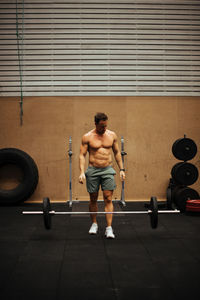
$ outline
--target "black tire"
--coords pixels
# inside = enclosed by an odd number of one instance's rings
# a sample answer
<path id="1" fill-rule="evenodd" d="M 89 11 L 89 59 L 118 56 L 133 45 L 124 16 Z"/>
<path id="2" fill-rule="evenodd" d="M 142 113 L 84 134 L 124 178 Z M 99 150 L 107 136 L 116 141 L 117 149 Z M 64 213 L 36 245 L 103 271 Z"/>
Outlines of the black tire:
<path id="1" fill-rule="evenodd" d="M 28 154 L 21 150 L 13 148 L 5 148 L 0 150 L 0 168 L 6 165 L 12 164 L 17 166 L 22 172 L 23 176 L 22 180 L 16 188 L 9 190 L 4 190 L 0 189 L 0 205 L 9 205 L 18 203 L 26 200 L 32 195 L 36 188 L 38 183 L 38 178 L 39 178 L 37 165 L 34 161 Z"/>

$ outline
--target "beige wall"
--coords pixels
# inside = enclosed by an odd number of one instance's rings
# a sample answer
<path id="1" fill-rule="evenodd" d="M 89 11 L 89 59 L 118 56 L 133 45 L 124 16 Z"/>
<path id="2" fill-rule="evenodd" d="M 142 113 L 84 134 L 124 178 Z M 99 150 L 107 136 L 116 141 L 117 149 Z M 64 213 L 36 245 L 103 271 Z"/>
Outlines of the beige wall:
<path id="1" fill-rule="evenodd" d="M 125 165 L 127 176 L 125 187 L 125 194 L 126 200 L 138 200 L 149 199 L 151 195 L 155 195 L 160 199 L 165 199 L 166 188 L 169 181 L 171 168 L 177 161 L 171 153 L 171 147 L 174 141 L 185 134 L 196 142 L 200 148 L 200 97 L 24 97 L 24 125 L 20 127 L 19 114 L 19 98 L 1 98 L 0 100 L 1 113 L 0 126 L 0 147 L 16 147 L 30 154 L 37 164 L 40 177 L 38 186 L 30 201 L 41 201 L 44 196 L 49 196 L 52 201 L 64 201 L 69 198 L 68 186 L 69 182 L 68 139 L 71 134 L 73 141 L 73 199 L 87 200 L 88 198 L 85 185 L 78 184 L 79 169 L 78 164 L 80 141 L 83 134 L 94 127 L 93 119 L 94 115 L 98 110 L 107 113 L 109 117 L 109 128 L 117 133 L 119 140 L 123 134 L 125 141 L 125 150 L 128 154 L 125 158 Z M 115 198 L 120 199 L 121 186 L 117 175 L 118 186 L 114 194 Z M 199 150 L 192 162 L 200 169 Z M 192 187 L 200 192 L 199 180 Z"/>

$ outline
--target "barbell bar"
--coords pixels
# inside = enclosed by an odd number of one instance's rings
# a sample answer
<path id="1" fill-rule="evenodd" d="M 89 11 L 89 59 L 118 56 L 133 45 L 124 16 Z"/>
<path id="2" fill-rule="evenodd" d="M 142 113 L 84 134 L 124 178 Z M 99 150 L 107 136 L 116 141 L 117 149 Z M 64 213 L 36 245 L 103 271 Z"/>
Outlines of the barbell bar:
<path id="1" fill-rule="evenodd" d="M 51 217 L 55 215 L 87 215 L 96 214 L 100 215 L 112 214 L 116 215 L 125 214 L 148 214 L 150 217 L 150 224 L 152 228 L 153 229 L 157 228 L 158 224 L 158 214 L 179 213 L 180 213 L 180 210 L 174 209 L 176 210 L 158 210 L 158 207 L 157 198 L 152 196 L 150 200 L 150 206 L 149 204 L 150 209 L 145 211 L 119 211 L 107 212 L 103 211 L 93 212 L 87 211 L 79 212 L 61 211 L 57 211 L 51 210 L 51 206 L 49 198 L 44 198 L 43 201 L 43 210 L 41 211 L 23 211 L 22 214 L 25 215 L 43 215 L 44 225 L 46 229 L 51 229 L 51 226 L 52 222 Z"/>
<path id="2" fill-rule="evenodd" d="M 70 212 L 62 211 L 64 212 L 59 211 L 55 211 L 53 210 L 48 212 L 50 213 L 48 214 L 53 215 L 82 215 L 99 214 L 151 214 L 152 212 L 152 210 L 142 211 L 119 211 L 107 212 L 103 211 L 91 212 L 87 211 L 89 212 L 83 211 L 85 212 Z M 43 211 L 23 211 L 22 214 L 27 215 L 42 215 L 44 214 Z M 170 211 L 172 210 L 158 210 L 159 215 L 160 214 L 165 213 L 178 213 L 181 211 L 174 209 L 176 210 Z"/>

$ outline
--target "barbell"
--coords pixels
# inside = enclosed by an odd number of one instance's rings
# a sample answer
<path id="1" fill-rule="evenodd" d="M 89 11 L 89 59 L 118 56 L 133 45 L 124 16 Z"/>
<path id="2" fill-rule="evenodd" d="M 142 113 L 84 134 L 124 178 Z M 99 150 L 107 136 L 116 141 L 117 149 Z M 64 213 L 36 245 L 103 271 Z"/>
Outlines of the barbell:
<path id="1" fill-rule="evenodd" d="M 179 213 L 180 213 L 180 210 L 174 209 L 176 210 L 158 210 L 158 205 L 157 198 L 153 196 L 150 198 L 149 210 L 139 211 L 118 211 L 108 212 L 102 211 L 96 212 L 84 211 L 80 212 L 62 211 L 57 211 L 51 210 L 51 206 L 50 199 L 46 197 L 46 198 L 43 199 L 43 207 L 42 211 L 23 211 L 22 214 L 25 215 L 42 215 L 43 217 L 44 225 L 46 229 L 51 229 L 52 221 L 52 216 L 57 215 L 84 215 L 99 214 L 103 215 L 108 214 L 113 214 L 117 215 L 124 214 L 146 214 L 150 216 L 150 225 L 152 229 L 153 229 L 157 228 L 158 224 L 158 214 Z"/>

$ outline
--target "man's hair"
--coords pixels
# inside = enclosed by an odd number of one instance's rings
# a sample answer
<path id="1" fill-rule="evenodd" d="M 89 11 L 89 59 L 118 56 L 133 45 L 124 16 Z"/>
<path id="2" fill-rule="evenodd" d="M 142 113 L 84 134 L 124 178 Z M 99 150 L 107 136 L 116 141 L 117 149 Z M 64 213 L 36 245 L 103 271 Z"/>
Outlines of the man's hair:
<path id="1" fill-rule="evenodd" d="M 104 121 L 108 120 L 108 118 L 106 114 L 104 113 L 99 112 L 97 113 L 96 114 L 94 118 L 95 124 L 98 124 L 101 120 Z"/>

